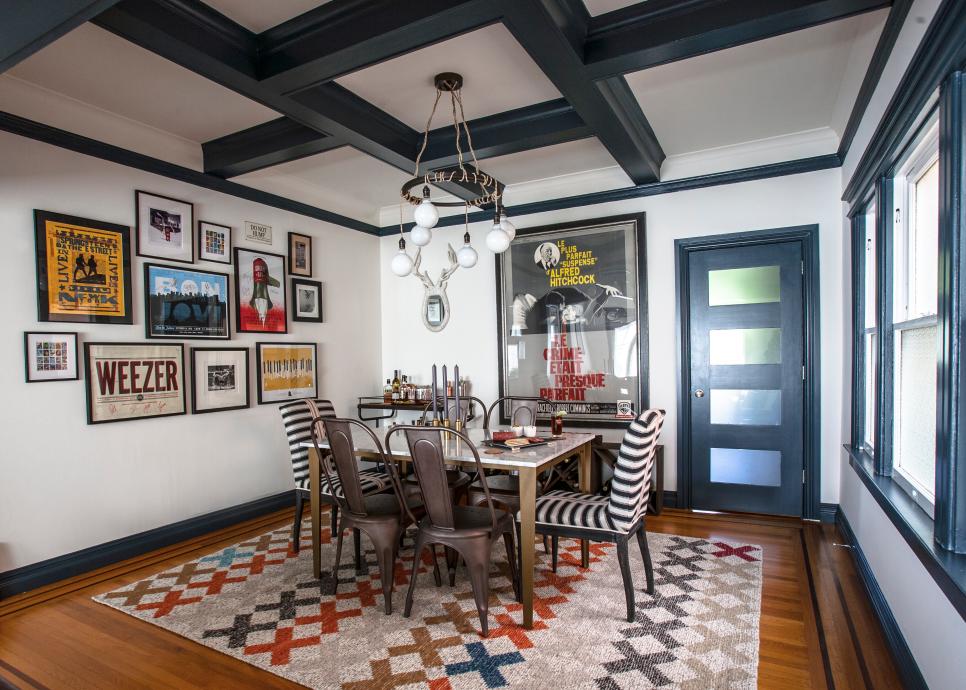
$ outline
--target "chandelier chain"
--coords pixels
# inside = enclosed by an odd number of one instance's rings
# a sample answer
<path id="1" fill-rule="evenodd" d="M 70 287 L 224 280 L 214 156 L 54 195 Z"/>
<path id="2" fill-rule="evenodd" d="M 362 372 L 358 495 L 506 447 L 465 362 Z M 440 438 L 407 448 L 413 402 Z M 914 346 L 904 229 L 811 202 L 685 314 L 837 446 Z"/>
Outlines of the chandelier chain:
<path id="1" fill-rule="evenodd" d="M 419 167 L 422 155 L 423 155 L 427 147 L 429 134 L 433 118 L 436 112 L 442 94 L 442 90 L 436 89 L 436 98 L 425 127 L 424 136 L 420 150 L 416 158 L 415 164 L 414 177 L 419 176 Z"/>

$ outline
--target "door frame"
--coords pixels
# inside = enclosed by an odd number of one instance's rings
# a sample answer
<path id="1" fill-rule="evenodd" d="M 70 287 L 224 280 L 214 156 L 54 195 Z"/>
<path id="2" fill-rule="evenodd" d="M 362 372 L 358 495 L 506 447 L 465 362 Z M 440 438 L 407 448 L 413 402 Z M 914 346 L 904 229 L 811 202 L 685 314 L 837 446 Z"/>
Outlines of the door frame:
<path id="1" fill-rule="evenodd" d="M 805 376 L 803 408 L 804 439 L 803 462 L 805 474 L 803 488 L 803 519 L 819 520 L 821 477 L 820 433 L 821 429 L 820 372 L 819 226 L 815 224 L 690 238 L 675 240 L 675 274 L 677 359 L 676 364 L 679 385 L 677 407 L 677 508 L 692 509 L 691 472 L 691 431 L 689 306 L 690 302 L 689 257 L 692 252 L 713 249 L 737 248 L 783 242 L 798 241 L 801 245 L 803 261 L 803 282 L 804 334 L 803 353 Z"/>

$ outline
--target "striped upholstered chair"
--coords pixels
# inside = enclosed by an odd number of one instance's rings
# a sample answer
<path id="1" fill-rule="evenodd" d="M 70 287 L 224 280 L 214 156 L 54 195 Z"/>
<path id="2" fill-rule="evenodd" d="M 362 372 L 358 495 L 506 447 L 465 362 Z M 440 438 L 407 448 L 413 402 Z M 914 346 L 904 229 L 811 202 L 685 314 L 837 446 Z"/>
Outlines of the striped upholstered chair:
<path id="1" fill-rule="evenodd" d="M 313 418 L 337 418 L 332 402 L 322 399 L 312 400 L 304 399 L 282 404 L 279 408 L 288 440 L 296 492 L 296 516 L 292 531 L 293 550 L 298 554 L 300 543 L 300 530 L 304 506 L 310 500 L 308 447 L 303 444 L 312 442 L 311 425 Z M 360 480 L 365 495 L 382 492 L 391 488 L 391 479 L 382 467 L 360 471 Z M 338 504 L 328 491 L 328 487 L 324 485 L 321 488 L 321 503 L 330 505 L 331 510 L 332 529 L 334 533 L 338 522 Z M 335 477 L 335 491 L 339 494 L 340 488 Z"/>
<path id="2" fill-rule="evenodd" d="M 628 546 L 630 539 L 636 536 L 645 566 L 648 594 L 654 594 L 653 570 L 646 538 L 645 520 L 657 442 L 665 416 L 665 410 L 649 409 L 644 411 L 631 423 L 624 436 L 617 460 L 609 496 L 600 496 L 564 491 L 551 491 L 536 499 L 536 533 L 553 537 L 553 570 L 556 571 L 557 542 L 560 537 L 585 539 L 616 543 L 625 593 L 628 622 L 635 620 L 634 591 L 629 559 Z"/>

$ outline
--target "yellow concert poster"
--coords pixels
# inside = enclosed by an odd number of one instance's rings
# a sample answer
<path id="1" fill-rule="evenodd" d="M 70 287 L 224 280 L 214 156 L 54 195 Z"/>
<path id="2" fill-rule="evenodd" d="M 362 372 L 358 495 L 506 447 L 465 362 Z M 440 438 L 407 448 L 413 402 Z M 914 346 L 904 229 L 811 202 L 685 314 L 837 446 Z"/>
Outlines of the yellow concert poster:
<path id="1" fill-rule="evenodd" d="M 51 321 L 133 324 L 131 305 L 131 283 L 129 249 L 129 227 L 36 210 L 35 214 L 38 290 L 38 320 Z"/>
<path id="2" fill-rule="evenodd" d="M 278 402 L 310 397 L 314 398 L 317 394 L 317 374 L 316 345 L 311 343 L 257 343 L 257 354 L 259 385 L 259 403 Z"/>

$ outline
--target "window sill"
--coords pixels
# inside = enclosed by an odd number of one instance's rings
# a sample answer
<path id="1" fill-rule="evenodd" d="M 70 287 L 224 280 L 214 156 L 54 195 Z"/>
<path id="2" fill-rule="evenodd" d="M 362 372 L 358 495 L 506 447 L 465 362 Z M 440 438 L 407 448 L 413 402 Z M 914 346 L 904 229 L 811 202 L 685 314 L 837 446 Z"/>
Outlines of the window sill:
<path id="1" fill-rule="evenodd" d="M 939 547 L 934 538 L 934 522 L 911 497 L 890 478 L 874 475 L 872 458 L 866 452 L 844 445 L 849 457 L 850 465 L 940 588 L 962 617 L 966 620 L 966 555 L 953 553 Z"/>

